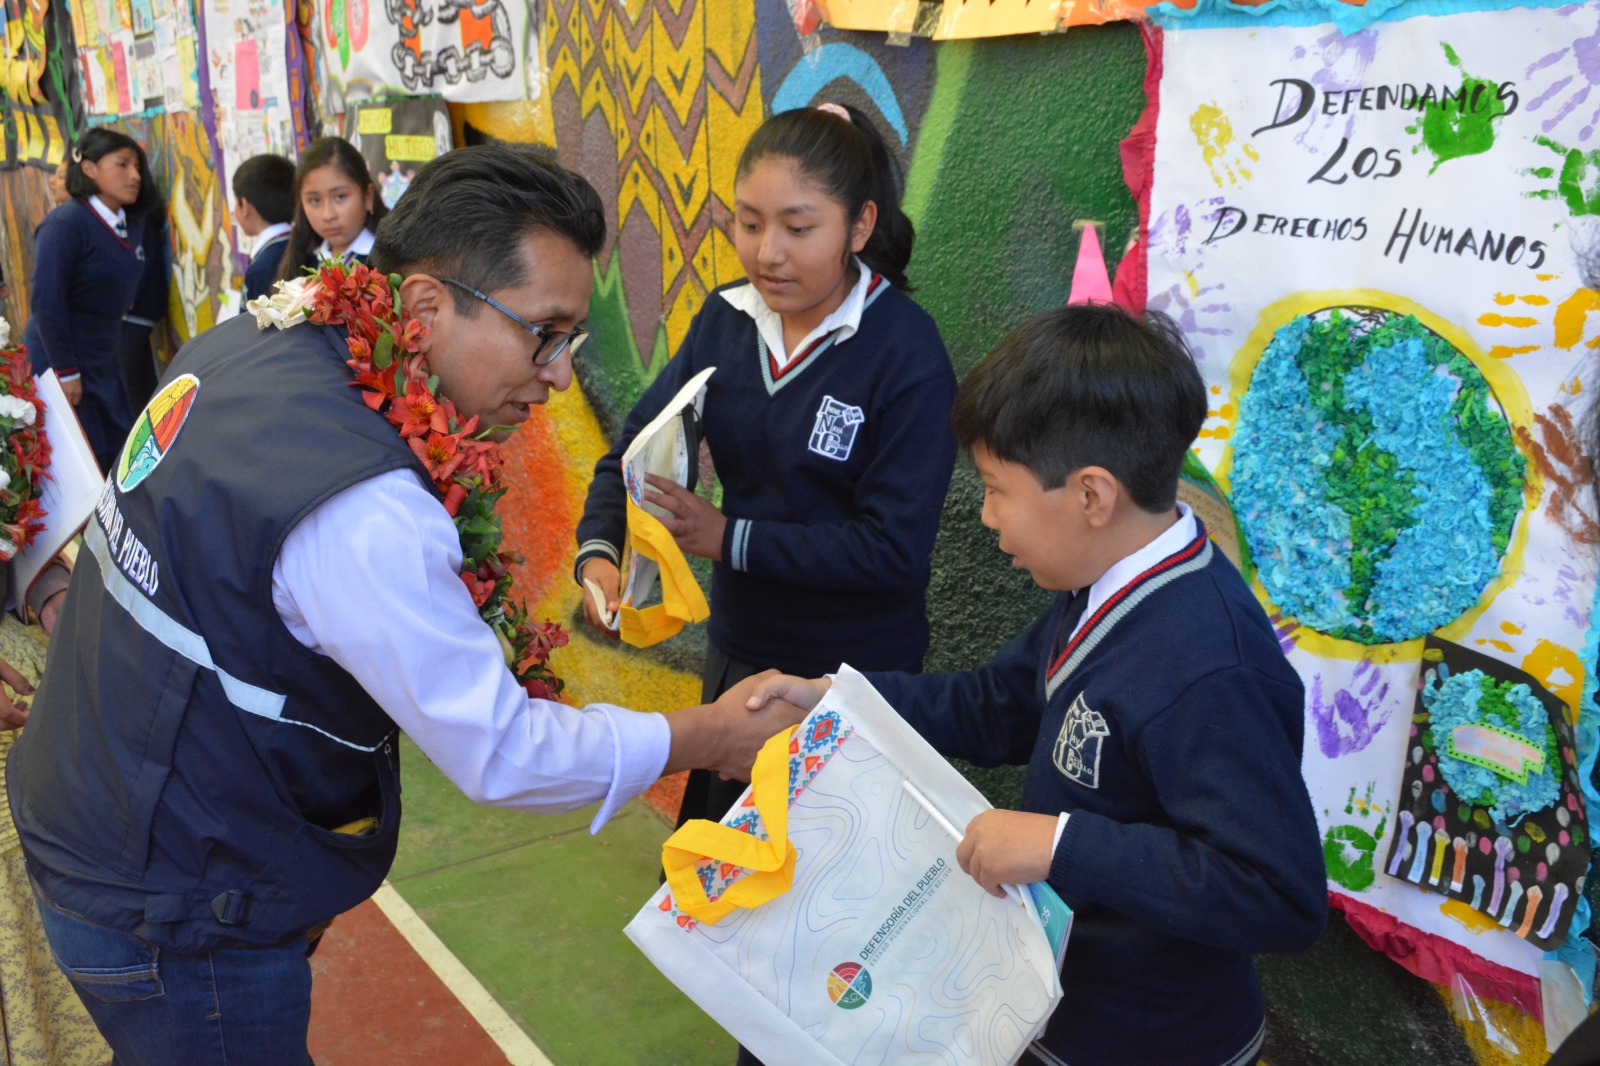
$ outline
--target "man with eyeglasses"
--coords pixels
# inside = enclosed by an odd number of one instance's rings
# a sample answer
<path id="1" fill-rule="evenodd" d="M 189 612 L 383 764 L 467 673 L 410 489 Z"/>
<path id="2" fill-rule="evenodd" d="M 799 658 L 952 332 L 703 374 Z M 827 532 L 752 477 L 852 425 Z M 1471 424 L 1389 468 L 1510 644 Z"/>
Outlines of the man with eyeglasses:
<path id="1" fill-rule="evenodd" d="M 52 951 L 124 1066 L 308 1064 L 309 945 L 331 919 L 373 893 L 392 864 L 400 815 L 397 730 L 403 730 L 475 802 L 533 811 L 569 810 L 599 801 L 595 829 L 663 773 L 697 766 L 745 776 L 763 740 L 801 717 L 792 706 L 751 714 L 741 691 L 667 717 L 596 704 L 580 709 L 529 697 L 518 685 L 458 573 L 463 551 L 451 517 L 410 448 L 352 384 L 344 330 L 308 324 L 262 331 L 246 316 L 203 334 L 183 349 L 111 474 L 86 536 L 29 725 L 10 759 L 9 793 Z M 373 266 L 399 276 L 403 313 L 428 328 L 421 352 L 459 413 L 503 436 L 570 381 L 605 226 L 599 198 L 585 180 L 514 146 L 481 146 L 450 153 L 427 165 L 378 231 Z"/>

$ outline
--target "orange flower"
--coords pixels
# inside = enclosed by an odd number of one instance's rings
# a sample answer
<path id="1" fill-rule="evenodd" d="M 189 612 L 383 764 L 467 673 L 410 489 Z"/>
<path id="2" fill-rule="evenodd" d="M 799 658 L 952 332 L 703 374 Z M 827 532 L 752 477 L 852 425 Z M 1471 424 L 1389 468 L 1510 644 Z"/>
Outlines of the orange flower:
<path id="1" fill-rule="evenodd" d="M 424 384 L 409 383 L 405 396 L 394 398 L 387 417 L 398 427 L 402 437 L 411 438 L 430 431 L 437 433 L 447 433 L 449 429 L 444 410 Z"/>
<path id="2" fill-rule="evenodd" d="M 450 434 L 431 431 L 425 439 L 419 436 L 410 438 L 407 442 L 413 452 L 422 462 L 436 485 L 443 488 L 462 462 L 463 457 L 460 453 L 460 434 Z"/>

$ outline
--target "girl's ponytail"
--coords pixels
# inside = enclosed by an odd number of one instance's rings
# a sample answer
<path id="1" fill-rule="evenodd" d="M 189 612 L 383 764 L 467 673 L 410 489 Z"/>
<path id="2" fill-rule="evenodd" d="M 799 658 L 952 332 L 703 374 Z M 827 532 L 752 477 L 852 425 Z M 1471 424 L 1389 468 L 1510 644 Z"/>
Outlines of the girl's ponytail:
<path id="1" fill-rule="evenodd" d="M 905 272 L 911 256 L 915 237 L 913 225 L 902 209 L 902 178 L 900 166 L 880 132 L 863 112 L 847 105 L 829 104 L 793 110 L 770 117 L 752 136 L 741 155 L 735 175 L 741 179 L 759 161 L 770 156 L 788 156 L 832 198 L 844 205 L 849 222 L 858 218 L 867 200 L 877 205 L 877 223 L 859 257 L 870 268 L 902 291 L 911 291 Z"/>

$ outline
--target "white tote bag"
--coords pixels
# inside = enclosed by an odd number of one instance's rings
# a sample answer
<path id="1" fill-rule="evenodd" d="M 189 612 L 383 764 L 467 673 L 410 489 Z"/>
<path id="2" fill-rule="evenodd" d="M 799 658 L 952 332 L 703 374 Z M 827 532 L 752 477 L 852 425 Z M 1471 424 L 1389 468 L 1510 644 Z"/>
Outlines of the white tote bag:
<path id="1" fill-rule="evenodd" d="M 692 918 L 665 885 L 626 927 L 626 933 L 667 977 L 768 1066 L 891 1063 L 1003 1064 L 1013 1062 L 1042 1029 L 1061 996 L 1058 952 L 1070 927 L 1070 912 L 1045 888 L 1030 885 L 1002 899 L 990 895 L 958 867 L 951 827 L 965 825 L 990 804 L 902 720 L 861 675 L 842 666 L 829 692 L 793 734 L 776 737 L 758 762 L 755 786 L 722 822 L 748 834 L 748 844 L 792 861 L 792 887 L 753 907 L 726 907 L 728 898 L 773 896 L 772 879 L 784 877 L 777 858 L 759 875 L 730 862 L 689 859 L 713 909 L 727 912 L 715 921 Z M 776 833 L 767 844 L 767 824 L 785 822 L 790 855 Z M 776 817 L 762 818 L 753 801 L 765 789 L 763 808 L 777 802 Z"/>

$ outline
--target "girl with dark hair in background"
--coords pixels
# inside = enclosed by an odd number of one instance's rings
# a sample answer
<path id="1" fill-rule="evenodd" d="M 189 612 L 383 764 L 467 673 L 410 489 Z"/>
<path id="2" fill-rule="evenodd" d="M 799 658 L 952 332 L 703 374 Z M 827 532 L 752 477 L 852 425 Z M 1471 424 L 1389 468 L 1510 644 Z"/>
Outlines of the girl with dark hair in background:
<path id="1" fill-rule="evenodd" d="M 613 614 L 618 606 L 626 498 L 620 460 L 630 442 L 696 372 L 715 365 L 704 403 L 703 430 L 723 490 L 722 509 L 669 481 L 653 478 L 647 498 L 672 514 L 664 523 L 683 552 L 713 560 L 708 654 L 702 679 L 707 699 L 767 666 L 789 671 L 802 664 L 827 674 L 844 662 L 860 669 L 919 670 L 930 637 L 925 605 L 930 559 L 957 447 L 948 420 L 957 382 L 933 319 L 904 293 L 915 231 L 901 209 L 901 174 L 881 135 L 861 112 L 833 103 L 774 115 L 755 132 L 737 164 L 732 237 L 747 278 L 712 291 L 675 357 L 641 398 L 595 472 L 578 532 L 577 577 L 597 584 Z M 721 818 L 745 787 L 698 771 L 691 775 L 679 819 Z M 590 623 L 608 633 L 590 596 L 584 607 Z"/>
<path id="2" fill-rule="evenodd" d="M 300 157 L 295 173 L 293 197 L 296 211 L 277 277 L 279 281 L 300 277 L 326 257 L 365 263 L 372 249 L 378 224 L 388 211 L 373 181 L 366 160 L 351 143 L 339 137 L 326 137 L 316 140 Z"/>
<path id="3" fill-rule="evenodd" d="M 103 127 L 89 130 L 71 151 L 66 168 L 65 188 L 72 200 L 49 214 L 36 232 L 36 252 L 31 288 L 31 315 L 24 335 L 36 373 L 53 367 L 102 468 L 109 471 L 132 420 L 122 375 L 123 317 L 132 309 L 145 268 L 147 225 L 163 226 L 164 205 L 154 185 L 143 148 L 128 135 Z"/>

